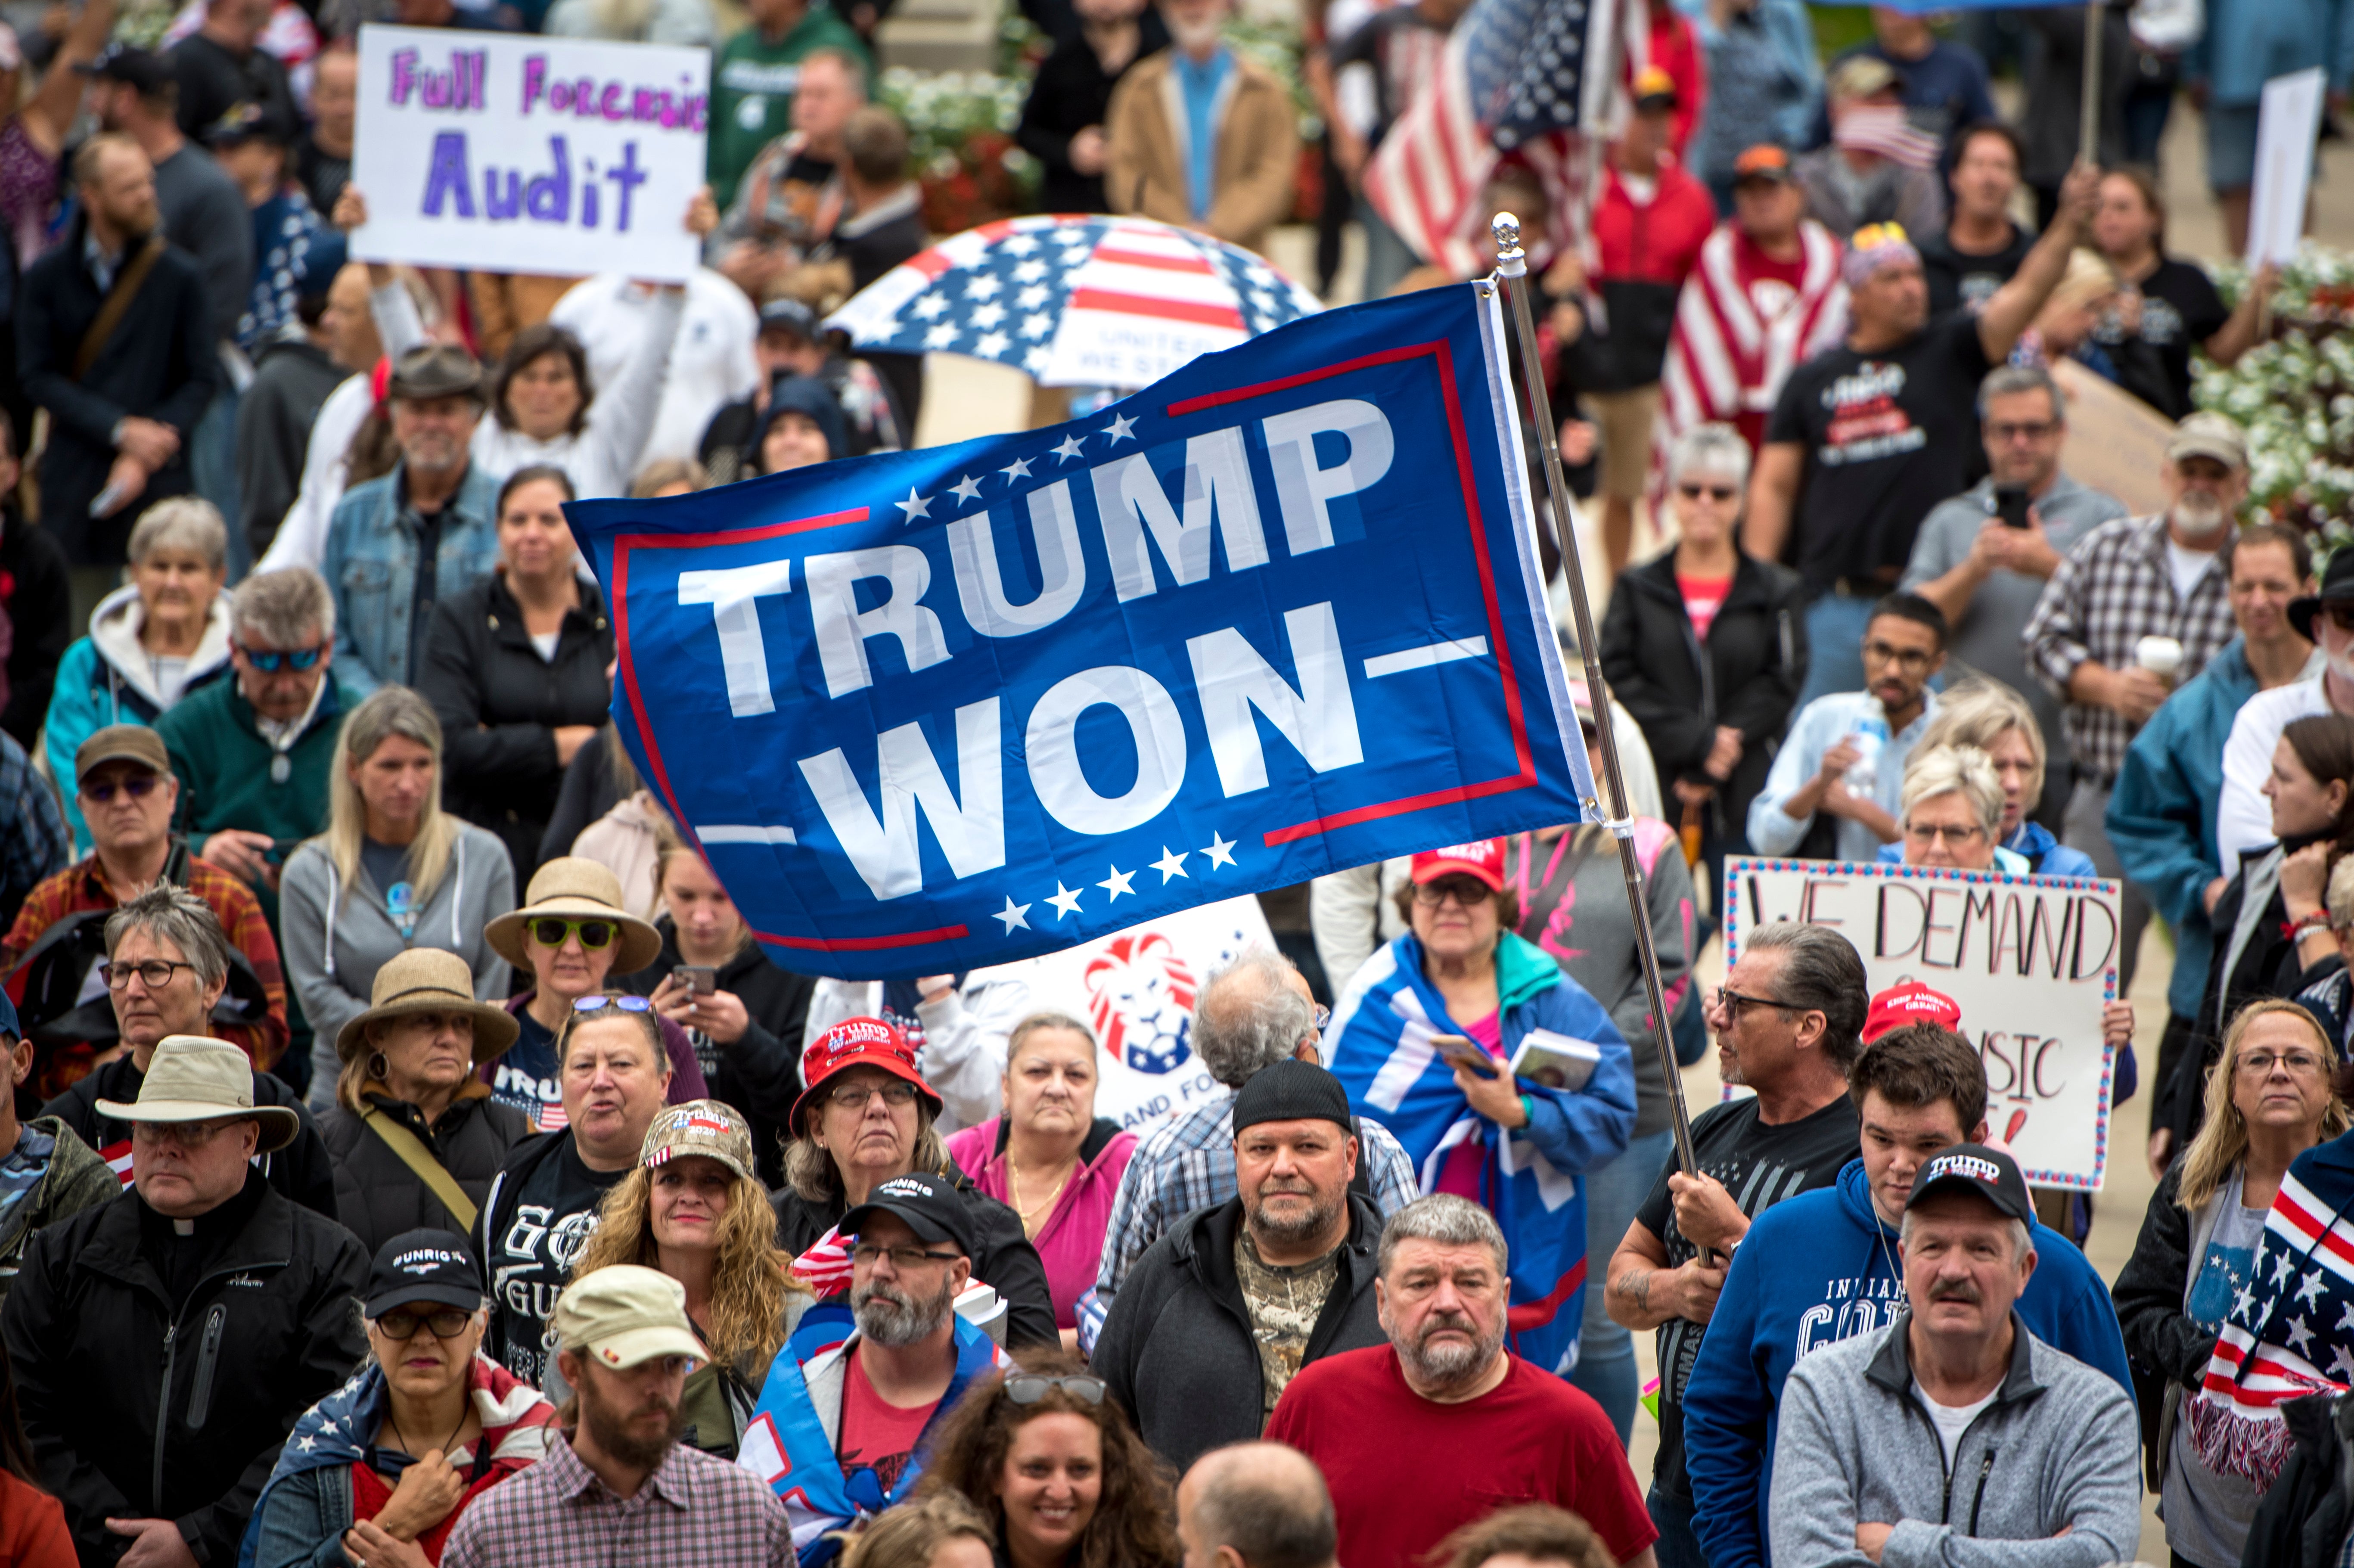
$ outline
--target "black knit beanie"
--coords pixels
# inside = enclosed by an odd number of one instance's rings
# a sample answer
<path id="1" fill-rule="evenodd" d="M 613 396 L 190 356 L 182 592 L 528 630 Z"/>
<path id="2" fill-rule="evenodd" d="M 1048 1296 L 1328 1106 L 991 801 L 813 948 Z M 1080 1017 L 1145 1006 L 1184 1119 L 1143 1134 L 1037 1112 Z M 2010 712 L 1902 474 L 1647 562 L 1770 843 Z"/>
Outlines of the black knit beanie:
<path id="1" fill-rule="evenodd" d="M 1257 1072 L 1235 1097 L 1231 1118 L 1232 1131 L 1238 1137 L 1246 1128 L 1262 1122 L 1311 1119 L 1327 1119 L 1354 1132 L 1348 1096 L 1337 1078 L 1325 1068 L 1288 1057 Z"/>

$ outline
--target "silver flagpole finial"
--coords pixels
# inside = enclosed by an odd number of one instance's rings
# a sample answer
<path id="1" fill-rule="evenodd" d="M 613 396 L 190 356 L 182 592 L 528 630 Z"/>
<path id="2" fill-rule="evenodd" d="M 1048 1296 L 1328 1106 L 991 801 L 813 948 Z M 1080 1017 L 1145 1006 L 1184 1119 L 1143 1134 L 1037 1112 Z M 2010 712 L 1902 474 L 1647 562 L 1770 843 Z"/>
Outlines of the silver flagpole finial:
<path id="1" fill-rule="evenodd" d="M 1498 275 L 1507 278 L 1520 278 L 1526 274 L 1525 257 L 1520 244 L 1520 220 L 1511 212 L 1498 212 L 1490 226 L 1498 249 Z"/>

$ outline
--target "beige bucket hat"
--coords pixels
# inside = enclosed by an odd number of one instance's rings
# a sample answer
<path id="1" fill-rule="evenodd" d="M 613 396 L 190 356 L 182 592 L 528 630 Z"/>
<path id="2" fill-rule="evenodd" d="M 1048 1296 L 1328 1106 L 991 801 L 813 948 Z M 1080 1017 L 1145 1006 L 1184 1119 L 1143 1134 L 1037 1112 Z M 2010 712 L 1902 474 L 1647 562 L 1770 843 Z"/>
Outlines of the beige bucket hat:
<path id="1" fill-rule="evenodd" d="M 528 886 L 525 906 L 490 921 L 484 934 L 493 949 L 526 974 L 533 969 L 526 947 L 526 927 L 541 916 L 611 921 L 618 928 L 617 953 L 610 973 L 615 976 L 633 973 L 652 964 L 661 952 L 661 938 L 654 926 L 624 911 L 619 878 L 602 863 L 581 857 L 567 856 L 549 861 L 536 871 Z"/>
<path id="2" fill-rule="evenodd" d="M 134 1103 L 97 1100 L 99 1114 L 129 1122 L 185 1123 L 250 1117 L 260 1125 L 257 1152 L 269 1153 L 288 1147 L 301 1132 L 300 1118 L 292 1107 L 256 1105 L 251 1062 L 238 1046 L 216 1038 L 173 1034 L 158 1043 Z"/>
<path id="3" fill-rule="evenodd" d="M 406 950 L 382 965 L 373 981 L 370 1009 L 344 1024 L 334 1042 L 340 1060 L 347 1063 L 366 1047 L 366 1027 L 370 1022 L 425 1012 L 463 1012 L 473 1020 L 473 1060 L 478 1066 L 505 1052 L 519 1035 L 519 1022 L 503 1008 L 476 1000 L 471 969 L 461 957 L 443 950 L 421 948 Z"/>

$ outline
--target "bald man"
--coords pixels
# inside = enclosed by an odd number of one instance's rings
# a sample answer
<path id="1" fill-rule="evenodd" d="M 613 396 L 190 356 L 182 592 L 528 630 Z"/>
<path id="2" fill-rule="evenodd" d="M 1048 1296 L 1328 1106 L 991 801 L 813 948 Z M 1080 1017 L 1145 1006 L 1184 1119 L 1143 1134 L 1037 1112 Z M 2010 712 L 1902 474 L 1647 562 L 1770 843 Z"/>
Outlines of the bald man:
<path id="1" fill-rule="evenodd" d="M 1230 1445 L 1204 1454 L 1185 1474 L 1175 1495 L 1184 1568 L 1335 1568 L 1337 1532 L 1333 1506 L 1320 1470 L 1303 1454 L 1283 1444 L 1259 1441 Z"/>

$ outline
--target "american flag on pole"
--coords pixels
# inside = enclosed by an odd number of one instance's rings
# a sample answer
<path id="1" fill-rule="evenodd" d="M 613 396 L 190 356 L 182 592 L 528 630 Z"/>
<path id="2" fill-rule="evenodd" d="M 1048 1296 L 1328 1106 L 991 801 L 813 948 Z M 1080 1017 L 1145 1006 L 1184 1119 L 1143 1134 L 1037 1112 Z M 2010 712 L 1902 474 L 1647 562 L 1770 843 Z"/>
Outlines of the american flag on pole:
<path id="1" fill-rule="evenodd" d="M 1508 154 L 1527 164 L 1543 184 L 1552 207 L 1544 239 L 1554 253 L 1578 248 L 1591 196 L 1587 135 L 1608 124 L 1620 38 L 1632 50 L 1644 47 L 1639 0 L 1476 0 L 1449 37 L 1433 87 L 1416 97 L 1388 131 L 1363 176 L 1366 193 L 1383 217 L 1417 254 L 1467 278 L 1486 272 L 1492 259 L 1491 240 L 1472 229 L 1487 215 L 1474 210 L 1483 187 Z"/>

